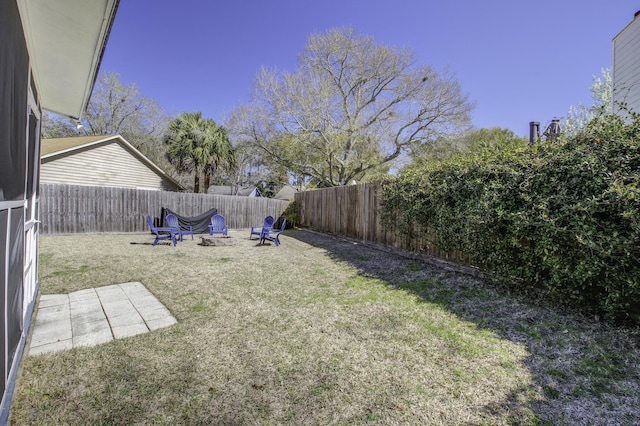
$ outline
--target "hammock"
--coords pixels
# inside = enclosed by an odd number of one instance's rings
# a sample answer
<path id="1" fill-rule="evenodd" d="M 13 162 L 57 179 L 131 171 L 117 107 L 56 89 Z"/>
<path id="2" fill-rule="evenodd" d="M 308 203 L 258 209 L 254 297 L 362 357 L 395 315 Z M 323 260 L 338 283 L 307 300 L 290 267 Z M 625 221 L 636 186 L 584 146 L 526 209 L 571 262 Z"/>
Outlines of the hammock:
<path id="1" fill-rule="evenodd" d="M 217 214 L 217 209 L 214 208 L 200 215 L 192 217 L 181 216 L 167 208 L 161 208 L 161 215 L 163 226 L 166 226 L 166 216 L 169 214 L 173 214 L 177 216 L 180 227 L 185 227 L 192 226 L 193 234 L 201 234 L 208 233 L 208 227 L 211 223 L 211 217 Z"/>

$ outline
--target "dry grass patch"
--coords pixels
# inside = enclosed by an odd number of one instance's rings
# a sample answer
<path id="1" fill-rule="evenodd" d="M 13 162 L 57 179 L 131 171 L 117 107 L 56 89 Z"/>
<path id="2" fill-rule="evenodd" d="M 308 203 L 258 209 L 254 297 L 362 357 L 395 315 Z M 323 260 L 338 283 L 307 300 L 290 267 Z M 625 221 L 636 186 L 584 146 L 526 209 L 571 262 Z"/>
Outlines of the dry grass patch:
<path id="1" fill-rule="evenodd" d="M 84 235 L 41 238 L 40 279 L 43 293 L 67 293 L 73 290 L 140 280 L 179 319 L 176 326 L 94 347 L 25 358 L 10 417 L 14 424 L 483 424 L 638 424 L 640 352 L 632 330 L 616 329 L 541 305 L 522 301 L 476 279 L 352 243 L 301 231 L 286 231 L 280 247 L 256 245 L 244 231 L 232 234 L 240 239 L 238 246 L 204 247 L 189 239 L 175 248 L 167 245 L 151 247 L 149 235 Z"/>

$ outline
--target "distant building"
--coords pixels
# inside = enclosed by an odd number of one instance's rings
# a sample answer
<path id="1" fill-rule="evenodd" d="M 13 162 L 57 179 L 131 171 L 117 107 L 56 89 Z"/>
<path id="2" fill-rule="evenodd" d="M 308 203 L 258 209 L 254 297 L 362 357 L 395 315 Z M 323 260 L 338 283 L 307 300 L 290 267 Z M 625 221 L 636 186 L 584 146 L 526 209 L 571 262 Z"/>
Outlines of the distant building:
<path id="1" fill-rule="evenodd" d="M 632 111 L 640 113 L 640 11 L 638 11 L 631 22 L 613 38 L 612 77 L 613 90 L 612 97 L 614 112 L 617 110 L 620 103 L 626 103 L 628 108 Z"/>
<path id="2" fill-rule="evenodd" d="M 262 197 L 257 187 L 253 186 L 235 188 L 234 186 L 226 185 L 213 185 L 208 188 L 207 193 L 215 195 L 222 195 L 256 197 Z"/>
<path id="3" fill-rule="evenodd" d="M 288 185 L 283 186 L 274 197 L 276 199 L 283 200 L 287 201 L 292 200 L 295 198 L 295 194 L 299 192 L 296 188 L 292 186 L 287 184 Z"/>
<path id="4" fill-rule="evenodd" d="M 48 139 L 42 139 L 41 156 L 41 183 L 144 189 L 174 191 L 179 191 L 184 189 L 180 184 L 129 143 L 121 135 L 101 135 Z"/>

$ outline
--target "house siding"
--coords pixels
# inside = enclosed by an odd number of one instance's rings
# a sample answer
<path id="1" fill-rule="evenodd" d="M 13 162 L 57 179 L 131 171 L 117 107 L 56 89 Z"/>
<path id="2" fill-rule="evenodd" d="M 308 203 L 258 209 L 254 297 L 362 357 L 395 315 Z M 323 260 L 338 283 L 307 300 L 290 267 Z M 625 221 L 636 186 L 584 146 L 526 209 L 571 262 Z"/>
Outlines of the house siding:
<path id="1" fill-rule="evenodd" d="M 612 98 L 614 111 L 618 109 L 618 103 L 626 103 L 630 110 L 640 113 L 640 14 L 613 39 L 612 78 L 614 88 Z"/>
<path id="2" fill-rule="evenodd" d="M 116 141 L 112 140 L 103 144 L 95 145 L 82 149 L 48 158 L 42 160 L 41 175 L 41 182 L 75 185 L 151 189 L 177 191 L 175 185 L 160 176 L 144 164 L 135 156 Z"/>
<path id="3" fill-rule="evenodd" d="M 8 424 L 9 410 L 35 303 L 38 286 L 37 259 L 39 227 L 39 216 L 37 187 L 38 177 L 38 156 L 40 143 L 39 122 L 41 110 L 37 94 L 33 89 L 36 85 L 32 79 L 31 60 L 18 5 L 15 1 L 0 1 L 0 148 L 0 257 L 0 336 L 0 386 L 0 425 Z"/>

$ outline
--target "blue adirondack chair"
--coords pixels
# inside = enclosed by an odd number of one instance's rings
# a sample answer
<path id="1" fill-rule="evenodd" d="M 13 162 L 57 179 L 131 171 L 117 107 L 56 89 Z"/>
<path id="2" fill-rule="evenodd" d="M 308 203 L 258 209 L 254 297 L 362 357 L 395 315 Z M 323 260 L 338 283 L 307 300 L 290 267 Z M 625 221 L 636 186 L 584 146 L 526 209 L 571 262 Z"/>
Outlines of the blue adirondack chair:
<path id="1" fill-rule="evenodd" d="M 193 241 L 193 231 L 192 226 L 181 226 L 176 215 L 174 214 L 169 214 L 166 216 L 166 220 L 168 227 L 178 230 L 180 242 L 183 240 L 183 235 L 191 235 Z"/>
<path id="2" fill-rule="evenodd" d="M 215 215 L 211 217 L 211 225 L 208 226 L 209 232 L 210 235 L 219 234 L 226 236 L 228 235 L 228 227 L 225 223 L 225 217 L 219 214 L 215 214 Z"/>
<path id="3" fill-rule="evenodd" d="M 261 239 L 262 235 L 263 229 L 267 228 L 269 229 L 273 226 L 274 220 L 273 216 L 267 216 L 265 218 L 262 226 L 253 226 L 252 225 L 249 239 L 251 240 L 253 235 L 257 235 L 259 240 Z"/>
<path id="4" fill-rule="evenodd" d="M 165 227 L 155 227 L 152 219 L 150 215 L 147 215 L 146 218 L 151 231 L 155 235 L 155 239 L 152 245 L 155 246 L 159 241 L 167 239 L 171 239 L 174 247 L 176 245 L 176 237 L 179 237 L 179 232 L 173 228 Z"/>
<path id="5" fill-rule="evenodd" d="M 261 236 L 260 244 L 264 244 L 265 241 L 272 241 L 278 247 L 280 243 L 279 239 L 279 235 L 285 230 L 286 226 L 286 219 L 283 219 L 282 223 L 281 228 L 276 229 L 272 228 L 268 228 L 263 230 Z"/>

